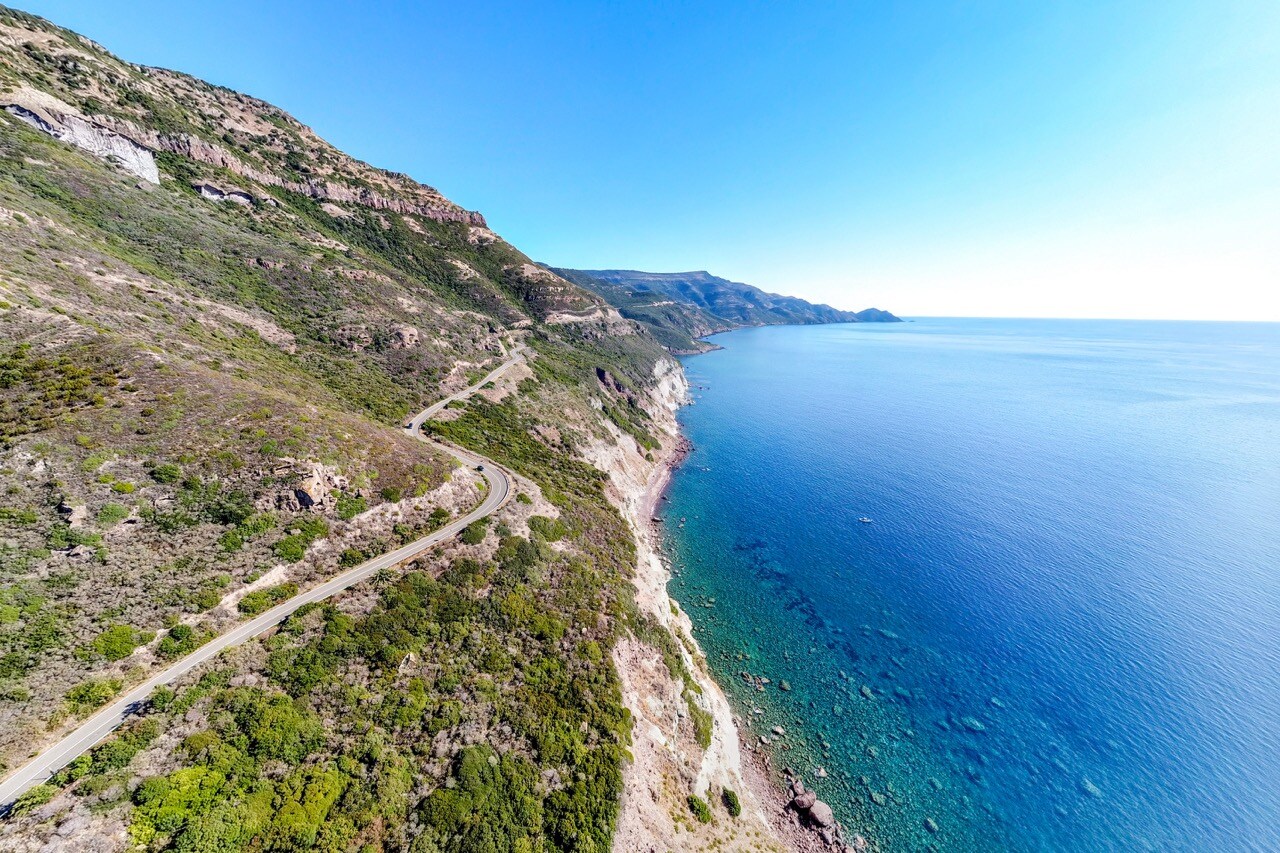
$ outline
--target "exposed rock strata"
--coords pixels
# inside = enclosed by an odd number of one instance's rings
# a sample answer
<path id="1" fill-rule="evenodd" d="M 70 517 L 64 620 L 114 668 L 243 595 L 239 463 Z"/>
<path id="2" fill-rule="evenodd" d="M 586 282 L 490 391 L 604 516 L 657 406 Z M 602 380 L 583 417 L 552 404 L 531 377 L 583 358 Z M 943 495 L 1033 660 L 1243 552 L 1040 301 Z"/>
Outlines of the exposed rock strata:
<path id="1" fill-rule="evenodd" d="M 249 166 L 238 157 L 218 145 L 190 134 L 165 135 L 127 120 L 108 116 L 87 117 L 75 108 L 53 96 L 25 86 L 0 96 L 0 106 L 32 126 L 101 158 L 116 161 L 127 171 L 157 185 L 161 180 L 153 152 L 168 152 L 236 174 L 265 186 L 275 186 L 325 202 L 354 204 L 373 209 L 420 216 L 439 221 L 454 221 L 485 229 L 486 223 L 481 213 L 463 210 L 430 188 L 415 182 L 409 191 L 413 198 L 390 197 L 370 189 L 325 180 L 289 181 L 269 172 Z M 227 191 L 207 182 L 198 188 L 204 197 L 248 202 L 252 200 L 244 190 Z M 232 196 L 235 191 L 247 198 Z"/>
<path id="2" fill-rule="evenodd" d="M 55 138 L 69 143 L 98 157 L 118 163 L 123 169 L 153 184 L 160 184 L 160 175 L 152 152 L 132 139 L 113 132 L 74 113 L 59 113 L 38 102 L 44 99 L 58 103 L 54 98 L 45 95 L 40 99 L 30 98 L 24 103 L 3 103 L 4 109 L 23 121 Z"/>

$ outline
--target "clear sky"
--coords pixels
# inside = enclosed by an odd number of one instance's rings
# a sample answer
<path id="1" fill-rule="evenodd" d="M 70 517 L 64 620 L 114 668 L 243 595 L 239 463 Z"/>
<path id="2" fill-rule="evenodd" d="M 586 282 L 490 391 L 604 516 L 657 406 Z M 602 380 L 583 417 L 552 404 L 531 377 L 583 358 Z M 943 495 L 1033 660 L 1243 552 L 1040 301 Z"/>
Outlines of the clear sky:
<path id="1" fill-rule="evenodd" d="M 560 266 L 701 270 L 846 308 L 882 307 L 902 314 L 1280 319 L 1280 3 L 1275 0 L 1047 0 L 795 3 L 339 2 L 335 0 L 209 0 L 198 4 L 156 0 L 5 0 L 90 36 L 128 60 L 178 69 L 271 100 L 359 159 L 413 175 L 487 217 L 493 228 L 535 258 Z"/>

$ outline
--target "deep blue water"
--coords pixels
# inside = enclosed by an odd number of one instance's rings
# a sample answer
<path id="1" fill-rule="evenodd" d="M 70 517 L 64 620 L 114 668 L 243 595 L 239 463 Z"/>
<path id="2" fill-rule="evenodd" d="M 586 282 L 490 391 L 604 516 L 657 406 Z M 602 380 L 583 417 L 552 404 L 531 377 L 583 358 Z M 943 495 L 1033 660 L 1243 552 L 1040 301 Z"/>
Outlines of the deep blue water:
<path id="1" fill-rule="evenodd" d="M 814 784 L 844 822 L 888 849 L 1280 850 L 1280 324 L 922 319 L 908 324 L 765 328 L 717 336 L 723 350 L 685 360 L 697 401 L 680 416 L 696 450 L 674 479 L 665 508 L 675 597 L 689 610 L 710 663 L 756 735 L 782 723 L 789 731 L 772 748 L 776 767 L 792 766 Z M 772 680 L 763 692 L 743 682 L 742 671 Z"/>

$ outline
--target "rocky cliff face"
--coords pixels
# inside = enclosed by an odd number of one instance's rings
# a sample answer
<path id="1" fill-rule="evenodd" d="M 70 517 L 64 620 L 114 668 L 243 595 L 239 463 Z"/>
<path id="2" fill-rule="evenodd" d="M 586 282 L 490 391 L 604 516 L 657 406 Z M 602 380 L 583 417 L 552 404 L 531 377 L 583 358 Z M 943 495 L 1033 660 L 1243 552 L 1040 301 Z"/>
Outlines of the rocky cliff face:
<path id="1" fill-rule="evenodd" d="M 31 89 L 0 100 L 11 102 L 2 105 L 4 109 L 37 129 L 77 147 L 105 160 L 118 163 L 123 169 L 153 184 L 159 184 L 160 176 L 152 151 L 137 142 L 60 108 L 61 104 L 54 97 L 41 97 Z"/>
<path id="2" fill-rule="evenodd" d="M 711 676 L 693 636 L 691 622 L 666 592 L 670 574 L 658 550 L 658 532 L 650 521 L 671 471 L 685 453 L 675 413 L 689 401 L 689 385 L 682 369 L 672 358 L 656 362 L 651 386 L 637 401 L 651 416 L 659 447 L 651 453 L 617 429 L 583 449 L 587 458 L 610 477 L 609 497 L 627 517 L 638 545 L 634 581 L 636 605 L 655 628 L 674 641 L 663 647 L 649 638 L 626 638 L 614 648 L 613 659 L 621 680 L 624 701 L 634 717 L 631 751 L 613 849 L 619 853 L 640 850 L 721 849 L 782 850 L 754 792 L 744 779 L 738 732 L 728 700 Z M 713 805 L 721 803 L 727 790 L 739 798 L 744 812 L 738 819 L 702 824 L 688 818 L 690 793 Z M 624 394 L 611 375 L 599 380 L 606 390 Z M 673 672 L 671 655 L 680 661 Z"/>
<path id="3" fill-rule="evenodd" d="M 481 213 L 463 210 L 424 186 L 400 186 L 407 197 L 391 197 L 367 187 L 357 187 L 331 180 L 292 181 L 273 173 L 251 166 L 219 145 L 188 134 L 165 135 L 125 119 L 109 116 L 87 117 L 70 105 L 49 94 L 23 86 L 12 92 L 0 94 L 0 106 L 40 130 L 104 159 L 117 163 L 125 170 L 153 184 L 160 184 L 160 173 L 155 160 L 155 153 L 167 152 L 253 181 L 266 187 L 277 187 L 321 201 L 354 204 L 371 209 L 418 215 L 438 221 L 459 222 L 484 227 L 486 223 Z M 238 194 L 248 201 L 253 197 L 241 190 Z"/>

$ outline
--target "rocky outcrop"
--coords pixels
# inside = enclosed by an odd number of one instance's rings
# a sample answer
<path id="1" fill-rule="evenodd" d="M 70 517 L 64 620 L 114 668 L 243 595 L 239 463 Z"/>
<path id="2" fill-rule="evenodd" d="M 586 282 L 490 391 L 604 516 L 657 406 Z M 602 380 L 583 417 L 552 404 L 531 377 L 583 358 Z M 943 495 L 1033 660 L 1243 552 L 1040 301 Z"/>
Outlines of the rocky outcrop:
<path id="1" fill-rule="evenodd" d="M 224 188 L 209 182 L 195 181 L 192 186 L 202 197 L 217 201 L 229 201 L 248 206 L 253 204 L 254 200 L 253 196 L 246 191 L 236 188 Z"/>
<path id="2" fill-rule="evenodd" d="M 478 212 L 464 210 L 429 188 L 418 184 L 415 191 L 416 199 L 393 198 L 363 187 L 356 187 L 332 181 L 299 182 L 286 180 L 272 173 L 247 165 L 241 159 L 220 146 L 190 134 L 166 136 L 130 123 L 117 120 L 112 123 L 143 139 L 152 149 L 178 154 L 192 160 L 226 170 L 267 186 L 276 186 L 326 203 L 350 203 L 373 209 L 421 216 L 438 221 L 453 221 L 481 227 L 486 225 L 484 217 Z"/>
<path id="3" fill-rule="evenodd" d="M 286 479 L 291 476 L 299 478 L 296 485 L 277 494 L 274 503 L 274 508 L 296 512 L 302 510 L 326 511 L 336 506 L 337 494 L 350 488 L 350 481 L 336 469 L 317 462 L 297 462 L 285 458 L 272 473 Z M 266 509 L 271 507 L 261 506 Z"/>
<path id="4" fill-rule="evenodd" d="M 634 392 L 623 384 L 609 371 L 602 367 L 597 367 L 595 371 L 597 380 L 606 391 L 623 398 L 633 404 L 638 404 L 637 396 Z"/>
<path id="5" fill-rule="evenodd" d="M 3 98 L 11 103 L 2 103 L 5 110 L 33 127 L 98 157 L 115 163 L 128 172 L 153 184 L 160 183 L 159 171 L 152 152 L 128 137 L 113 132 L 71 111 L 61 112 L 42 101 L 60 102 L 50 96 L 27 97 L 20 100 L 14 96 L 22 93 L 39 94 L 29 90 L 20 90 Z"/>
<path id="6" fill-rule="evenodd" d="M 420 333 L 418 329 L 412 326 L 404 325 L 398 325 L 392 327 L 390 332 L 392 349 L 406 349 L 414 347 L 418 345 L 420 338 Z"/>
<path id="7" fill-rule="evenodd" d="M 65 495 L 56 507 L 58 514 L 67 522 L 69 526 L 74 528 L 83 526 L 88 518 L 88 508 L 83 504 L 71 503 Z"/>
<path id="8" fill-rule="evenodd" d="M 807 789 L 801 779 L 795 777 L 789 784 L 790 801 L 786 808 L 799 818 L 801 825 L 816 833 L 825 845 L 837 851 L 856 850 L 864 849 L 866 843 L 860 836 L 856 836 L 851 844 L 846 844 L 843 835 L 843 829 L 836 820 L 831 806 L 817 798 L 816 793 Z"/>
<path id="9" fill-rule="evenodd" d="M 366 187 L 353 186 L 329 180 L 290 181 L 270 172 L 250 166 L 221 146 L 190 134 L 166 135 L 131 121 L 111 116 L 86 117 L 79 110 L 51 95 L 25 86 L 0 96 L 0 107 L 40 130 L 103 159 L 111 160 L 133 174 L 157 185 L 161 180 L 153 152 L 168 152 L 236 174 L 265 186 L 276 186 L 320 201 L 354 204 L 373 209 L 420 216 L 438 221 L 453 221 L 485 229 L 486 221 L 480 213 L 463 209 L 430 188 L 407 179 L 406 198 L 390 197 Z M 252 196 L 245 190 L 227 190 L 203 181 L 196 187 L 205 198 L 252 203 Z"/>

